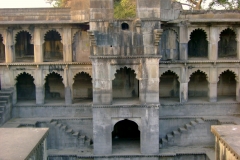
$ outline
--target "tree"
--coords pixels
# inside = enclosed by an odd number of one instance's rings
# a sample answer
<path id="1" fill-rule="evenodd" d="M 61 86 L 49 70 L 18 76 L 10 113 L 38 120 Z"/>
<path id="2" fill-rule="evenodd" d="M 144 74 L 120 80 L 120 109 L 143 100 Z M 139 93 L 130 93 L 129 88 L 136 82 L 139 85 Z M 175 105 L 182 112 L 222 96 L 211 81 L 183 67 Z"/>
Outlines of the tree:
<path id="1" fill-rule="evenodd" d="M 54 6 L 52 7 L 68 7 L 68 1 L 72 1 L 70 0 L 45 0 L 46 2 L 51 4 L 52 5 Z"/>
<path id="2" fill-rule="evenodd" d="M 119 19 L 133 18 L 136 17 L 136 2 L 135 4 L 133 0 L 115 0 L 114 3 L 114 18 Z"/>
<path id="3" fill-rule="evenodd" d="M 203 9 L 202 4 L 206 1 L 204 0 L 175 0 L 177 1 L 181 3 L 181 4 L 189 7 L 189 9 L 198 10 L 199 10 Z"/>
<path id="4" fill-rule="evenodd" d="M 227 10 L 239 10 L 240 8 L 240 0 L 212 0 L 209 5 L 209 9 L 214 9 L 219 8 Z"/>

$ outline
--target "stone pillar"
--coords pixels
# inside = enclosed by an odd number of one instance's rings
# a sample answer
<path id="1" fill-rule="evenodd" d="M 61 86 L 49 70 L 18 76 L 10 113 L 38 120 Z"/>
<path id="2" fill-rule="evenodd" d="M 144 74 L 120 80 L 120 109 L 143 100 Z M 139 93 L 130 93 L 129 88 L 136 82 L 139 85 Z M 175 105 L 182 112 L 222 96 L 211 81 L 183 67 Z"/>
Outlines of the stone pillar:
<path id="1" fill-rule="evenodd" d="M 237 44 L 237 58 L 240 59 L 240 28 L 238 28 L 237 31 L 236 36 L 237 34 L 236 38 Z"/>
<path id="2" fill-rule="evenodd" d="M 188 34 L 187 26 L 183 25 L 178 28 L 180 29 L 179 32 L 179 56 L 180 60 L 187 60 L 188 58 Z"/>
<path id="3" fill-rule="evenodd" d="M 93 85 L 93 104 L 96 105 L 106 104 L 107 105 L 112 104 L 112 80 L 110 76 L 111 68 L 109 63 L 107 63 L 106 59 L 92 59 Z"/>
<path id="4" fill-rule="evenodd" d="M 38 68 L 35 72 L 35 77 L 36 77 L 35 81 L 36 91 L 36 104 L 40 105 L 43 104 L 44 104 L 45 96 L 45 90 L 43 77 L 43 73 L 42 69 Z"/>
<path id="5" fill-rule="evenodd" d="M 208 87 L 209 89 L 208 95 L 209 97 L 209 102 L 217 102 L 217 85 L 218 81 L 217 72 L 217 68 L 213 67 L 215 68 L 210 68 L 209 81 Z"/>
<path id="6" fill-rule="evenodd" d="M 69 74 L 68 66 L 66 66 L 66 68 L 64 70 L 64 79 L 65 93 L 65 104 L 68 105 L 72 104 L 72 92 L 71 87 L 69 81 L 69 80 L 71 77 Z"/>
<path id="7" fill-rule="evenodd" d="M 210 32 L 208 44 L 208 54 L 209 60 L 217 60 L 218 58 L 218 45 L 219 37 L 218 28 L 214 27 L 210 27 Z"/>
<path id="8" fill-rule="evenodd" d="M 63 56 L 64 62 L 72 62 L 72 41 L 71 28 L 64 28 L 63 31 L 63 41 L 62 39 L 63 45 Z"/>
<path id="9" fill-rule="evenodd" d="M 240 102 L 240 87 L 239 78 L 239 74 L 238 77 L 234 78 L 236 79 L 236 101 L 239 102 Z"/>
<path id="10" fill-rule="evenodd" d="M 35 63 L 39 63 L 43 62 L 43 41 L 44 43 L 42 35 L 41 30 L 40 28 L 35 28 L 34 31 L 34 61 Z"/>
<path id="11" fill-rule="evenodd" d="M 140 79 L 139 88 L 139 98 L 141 103 L 144 104 L 159 104 L 159 58 L 148 58 L 142 60 L 142 78 Z"/>
<path id="12" fill-rule="evenodd" d="M 6 63 L 11 63 L 15 61 L 15 54 L 14 56 L 15 50 L 14 41 L 13 37 L 13 33 L 12 29 L 8 29 L 6 30 L 5 47 L 5 59 Z"/>
<path id="13" fill-rule="evenodd" d="M 9 90 L 13 92 L 12 101 L 13 104 L 16 104 L 17 100 L 16 87 L 15 88 L 16 83 L 15 85 L 16 82 L 14 77 L 13 76 L 13 72 L 14 71 L 10 70 L 10 68 L 5 68 L 7 69 L 3 70 L 1 77 L 1 89 L 4 90 Z"/>
<path id="14" fill-rule="evenodd" d="M 188 77 L 188 73 L 187 75 L 188 71 L 188 68 L 186 67 L 182 67 L 181 70 L 181 76 L 180 87 L 180 91 L 179 95 L 180 99 L 180 103 L 184 103 L 188 101 L 188 80 L 189 82 Z"/>

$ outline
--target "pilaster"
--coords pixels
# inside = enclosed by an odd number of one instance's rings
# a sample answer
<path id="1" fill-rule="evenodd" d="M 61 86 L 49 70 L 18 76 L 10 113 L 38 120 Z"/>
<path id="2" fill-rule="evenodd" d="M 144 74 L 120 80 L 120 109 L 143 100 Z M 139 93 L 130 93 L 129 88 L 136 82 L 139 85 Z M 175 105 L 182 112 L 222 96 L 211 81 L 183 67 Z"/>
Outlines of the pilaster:
<path id="1" fill-rule="evenodd" d="M 218 58 L 218 45 L 219 37 L 218 28 L 214 27 L 210 27 L 210 32 L 208 44 L 208 54 L 209 60 L 217 60 Z"/>
<path id="2" fill-rule="evenodd" d="M 187 60 L 188 58 L 188 33 L 187 26 L 185 25 L 183 25 L 179 27 L 179 50 L 180 60 Z"/>
<path id="3" fill-rule="evenodd" d="M 41 29 L 39 28 L 35 28 L 34 31 L 34 61 L 35 63 L 39 63 L 43 62 L 43 37 L 41 31 Z"/>
<path id="4" fill-rule="evenodd" d="M 180 87 L 180 91 L 179 95 L 180 99 L 180 103 L 183 103 L 188 101 L 188 80 L 189 82 L 187 74 L 188 72 L 188 68 L 185 66 L 181 68 L 181 76 Z"/>
<path id="5" fill-rule="evenodd" d="M 64 28 L 63 31 L 63 41 L 62 39 L 63 45 L 63 54 L 64 62 L 72 62 L 72 41 L 71 28 Z"/>
<path id="6" fill-rule="evenodd" d="M 6 34 L 4 35 L 6 35 L 5 44 L 5 57 L 6 63 L 11 63 L 15 61 L 15 57 L 14 52 L 15 54 L 15 49 L 13 35 L 13 30 L 9 28 L 9 29 L 6 30 Z"/>
<path id="7" fill-rule="evenodd" d="M 210 68 L 209 81 L 208 88 L 209 86 L 208 98 L 209 96 L 209 102 L 217 102 L 217 87 L 218 79 L 217 72 L 217 68 L 213 67 L 214 68 Z"/>
<path id="8" fill-rule="evenodd" d="M 66 68 L 64 70 L 64 79 L 65 93 L 65 104 L 68 105 L 72 104 L 72 89 L 69 82 L 70 82 L 69 77 L 72 77 L 70 76 L 69 75 L 69 70 L 67 65 Z"/>
<path id="9" fill-rule="evenodd" d="M 236 84 L 236 101 L 239 102 L 240 102 L 240 85 L 239 80 L 240 76 L 239 73 L 240 71 L 238 71 L 238 74 L 236 78 L 235 76 Z"/>
<path id="10" fill-rule="evenodd" d="M 40 104 L 38 105 L 44 104 L 45 94 L 45 90 L 43 76 L 43 72 L 41 68 L 37 68 L 39 69 L 36 69 L 35 73 L 35 77 L 38 77 L 35 79 L 36 93 L 36 104 Z"/>
<path id="11" fill-rule="evenodd" d="M 240 59 L 240 28 L 239 29 L 238 27 L 236 36 L 237 46 L 237 58 Z"/>

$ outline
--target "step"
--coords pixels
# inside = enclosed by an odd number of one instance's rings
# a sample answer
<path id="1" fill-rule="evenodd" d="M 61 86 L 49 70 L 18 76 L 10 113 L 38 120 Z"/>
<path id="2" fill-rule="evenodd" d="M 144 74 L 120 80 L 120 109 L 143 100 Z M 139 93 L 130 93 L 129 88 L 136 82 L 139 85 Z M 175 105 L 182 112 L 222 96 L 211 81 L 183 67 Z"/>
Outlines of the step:
<path id="1" fill-rule="evenodd" d="M 79 132 L 74 132 L 72 135 L 77 137 L 81 134 Z"/>
<path id="2" fill-rule="evenodd" d="M 65 125 L 64 125 L 60 128 L 63 130 L 67 130 L 67 126 Z"/>
<path id="3" fill-rule="evenodd" d="M 180 131 L 178 132 L 182 133 L 187 131 L 185 128 L 181 127 L 177 129 Z"/>
<path id="4" fill-rule="evenodd" d="M 168 141 L 166 140 L 168 139 L 162 138 L 160 140 L 160 148 L 162 148 L 167 145 Z"/>
<path id="5" fill-rule="evenodd" d="M 59 124 L 58 123 L 57 121 L 53 121 L 51 122 L 50 123 L 50 124 L 55 125 Z"/>
<path id="6" fill-rule="evenodd" d="M 87 139 L 86 141 L 85 139 L 85 145 L 91 145 L 91 139 Z"/>
<path id="7" fill-rule="evenodd" d="M 0 115 L 2 115 L 4 112 L 5 111 L 0 111 Z"/>
<path id="8" fill-rule="evenodd" d="M 173 138 L 173 135 L 171 134 L 167 134 L 166 138 L 167 138 L 168 141 Z"/>
<path id="9" fill-rule="evenodd" d="M 4 111 L 5 110 L 5 106 L 0 106 L 0 111 Z"/>
<path id="10" fill-rule="evenodd" d="M 197 124 L 195 121 L 191 121 L 190 123 L 193 127 L 194 126 Z"/>
<path id="11" fill-rule="evenodd" d="M 197 123 L 204 123 L 204 120 L 200 118 L 195 120 Z"/>
<path id="12" fill-rule="evenodd" d="M 73 129 L 69 129 L 65 131 L 68 133 L 72 133 L 71 134 L 73 133 Z"/>
<path id="13" fill-rule="evenodd" d="M 64 125 L 60 123 L 59 122 L 56 126 L 60 128 Z"/>
<path id="14" fill-rule="evenodd" d="M 8 100 L 10 97 L 10 95 L 0 95 L 0 99 L 1 101 Z"/>
<path id="15" fill-rule="evenodd" d="M 0 100 L 0 104 L 3 105 L 4 105 L 8 102 L 4 100 Z"/>
<path id="16" fill-rule="evenodd" d="M 185 124 L 184 126 L 187 130 L 191 129 L 192 125 L 189 124 Z"/>
<path id="17" fill-rule="evenodd" d="M 175 136 L 180 134 L 180 132 L 176 130 L 171 132 L 173 133 L 172 134 Z"/>

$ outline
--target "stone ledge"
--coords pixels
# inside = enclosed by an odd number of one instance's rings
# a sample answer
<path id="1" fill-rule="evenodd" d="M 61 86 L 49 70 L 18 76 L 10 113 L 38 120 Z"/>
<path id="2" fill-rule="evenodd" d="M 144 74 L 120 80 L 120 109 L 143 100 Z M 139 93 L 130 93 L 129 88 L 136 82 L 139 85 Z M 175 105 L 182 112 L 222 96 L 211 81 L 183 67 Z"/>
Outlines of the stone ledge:
<path id="1" fill-rule="evenodd" d="M 159 109 L 159 106 L 161 105 L 93 105 L 92 108 L 155 108 Z"/>
<path id="2" fill-rule="evenodd" d="M 139 55 L 135 56 L 91 56 L 88 58 L 93 59 L 129 59 L 144 58 L 157 58 L 158 59 L 162 57 L 161 55 Z"/>

